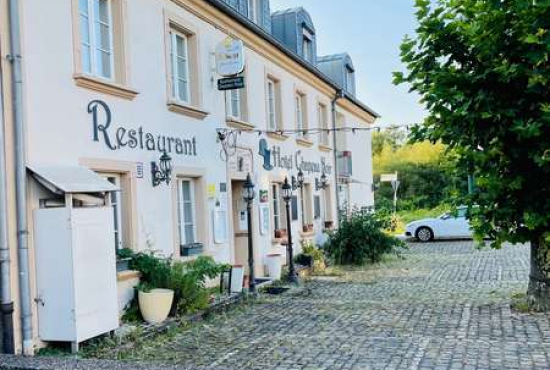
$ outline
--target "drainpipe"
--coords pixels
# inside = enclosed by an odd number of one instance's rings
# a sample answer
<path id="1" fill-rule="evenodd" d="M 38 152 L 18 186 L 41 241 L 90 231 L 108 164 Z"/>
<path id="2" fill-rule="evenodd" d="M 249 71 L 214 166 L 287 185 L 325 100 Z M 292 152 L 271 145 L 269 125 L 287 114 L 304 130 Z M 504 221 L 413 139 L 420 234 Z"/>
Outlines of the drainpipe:
<path id="1" fill-rule="evenodd" d="M 341 89 L 337 91 L 337 92 L 331 103 L 332 117 L 333 139 L 334 170 L 335 184 L 335 189 L 336 197 L 335 195 L 337 209 L 336 220 L 336 226 L 339 226 L 341 209 L 340 206 L 339 180 L 338 156 L 337 139 L 337 118 L 336 105 L 339 100 L 345 97 L 345 92 Z"/>
<path id="2" fill-rule="evenodd" d="M 0 295 L 0 319 L 2 330 L 2 344 L 1 353 L 8 354 L 15 354 L 14 341 L 14 336 L 13 317 L 14 305 L 11 296 L 11 291 L 10 252 L 8 238 L 8 216 L 7 205 L 6 158 L 5 154 L 6 146 L 5 128 L 3 119 L 4 117 L 3 102 L 4 96 L 3 91 L 2 68 L 0 63 Z"/>
<path id="3" fill-rule="evenodd" d="M 20 305 L 23 354 L 28 355 L 33 355 L 33 344 L 31 298 L 30 287 L 29 266 L 28 231 L 26 195 L 27 191 L 27 175 L 25 151 L 25 131 L 23 115 L 23 78 L 22 74 L 19 5 L 19 0 L 9 0 L 9 22 L 11 51 L 10 60 L 12 67 L 12 85 L 15 147 L 16 201 L 17 225 L 17 239 Z"/>

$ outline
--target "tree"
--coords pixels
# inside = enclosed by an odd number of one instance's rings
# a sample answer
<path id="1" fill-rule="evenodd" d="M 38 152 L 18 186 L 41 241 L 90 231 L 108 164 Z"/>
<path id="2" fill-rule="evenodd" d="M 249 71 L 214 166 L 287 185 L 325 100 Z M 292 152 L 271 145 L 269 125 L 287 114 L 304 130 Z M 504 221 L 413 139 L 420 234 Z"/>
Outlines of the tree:
<path id="1" fill-rule="evenodd" d="M 413 140 L 439 141 L 456 151 L 463 169 L 474 175 L 477 190 L 465 200 L 471 206 L 471 219 L 478 239 L 487 236 L 494 238 L 493 247 L 499 247 L 505 242 L 519 243 L 530 242 L 532 255 L 528 299 L 534 309 L 550 310 L 550 48 L 550 0 L 416 0 L 418 27 L 414 38 L 406 37 L 401 47 L 401 58 L 407 68 L 407 73 L 394 73 L 395 84 L 409 84 L 412 91 L 418 92 L 429 113 L 423 124 L 412 131 Z"/>

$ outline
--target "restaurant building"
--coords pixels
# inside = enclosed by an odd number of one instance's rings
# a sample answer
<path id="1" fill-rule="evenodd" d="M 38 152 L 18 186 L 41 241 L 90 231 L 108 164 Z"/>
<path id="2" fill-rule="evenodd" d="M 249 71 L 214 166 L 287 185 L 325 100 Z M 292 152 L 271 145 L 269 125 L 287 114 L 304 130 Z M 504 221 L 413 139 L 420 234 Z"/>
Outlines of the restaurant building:
<path id="1" fill-rule="evenodd" d="M 153 250 L 176 259 L 187 259 L 197 255 L 210 255 L 220 262 L 246 266 L 248 236 L 246 205 L 240 192 L 249 173 L 255 184 L 252 230 L 257 277 L 266 276 L 266 256 L 286 253 L 281 243 L 287 223 L 281 189 L 284 180 L 303 174 L 303 186 L 295 189 L 290 215 L 296 253 L 304 243 L 322 243 L 325 230 L 336 226 L 340 209 L 373 207 L 370 127 L 379 115 L 356 99 L 355 69 L 348 53 L 318 57 L 315 25 L 303 7 L 271 14 L 269 0 L 18 0 L 0 0 L 0 27 L 1 82 L 0 118 L 4 156 L 0 156 L 0 183 L 0 243 L 0 273 L 4 312 L 14 303 L 12 341 L 17 352 L 29 353 L 44 342 L 58 340 L 76 343 L 119 324 L 112 312 L 120 313 L 131 298 L 140 276 L 117 265 L 114 251 L 128 248 L 134 251 Z M 245 88 L 225 91 L 218 90 L 217 49 L 231 40 L 243 41 Z M 173 168 L 167 182 L 162 175 L 164 152 L 170 157 Z M 0 331 L 9 336 L 9 315 L 4 313 Z"/>

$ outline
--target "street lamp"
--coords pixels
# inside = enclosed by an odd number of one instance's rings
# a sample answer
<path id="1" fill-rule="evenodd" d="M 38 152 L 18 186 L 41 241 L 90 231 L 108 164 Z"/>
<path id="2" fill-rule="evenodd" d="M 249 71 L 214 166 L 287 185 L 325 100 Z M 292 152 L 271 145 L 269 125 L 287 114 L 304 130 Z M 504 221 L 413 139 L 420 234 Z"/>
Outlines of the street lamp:
<path id="1" fill-rule="evenodd" d="M 252 209 L 253 203 L 255 197 L 254 184 L 252 181 L 250 174 L 248 174 L 245 182 L 243 185 L 242 196 L 247 205 L 247 212 L 248 234 L 248 253 L 249 275 L 249 290 L 253 295 L 256 291 L 256 287 L 254 269 L 254 259 L 253 236 Z"/>
<path id="2" fill-rule="evenodd" d="M 287 251 L 289 271 L 288 274 L 288 280 L 293 283 L 298 283 L 298 277 L 295 268 L 293 258 L 292 232 L 291 224 L 290 205 L 292 199 L 293 193 L 293 188 L 289 182 L 287 177 L 284 182 L 282 189 L 282 195 L 285 202 L 286 208 L 287 230 Z"/>

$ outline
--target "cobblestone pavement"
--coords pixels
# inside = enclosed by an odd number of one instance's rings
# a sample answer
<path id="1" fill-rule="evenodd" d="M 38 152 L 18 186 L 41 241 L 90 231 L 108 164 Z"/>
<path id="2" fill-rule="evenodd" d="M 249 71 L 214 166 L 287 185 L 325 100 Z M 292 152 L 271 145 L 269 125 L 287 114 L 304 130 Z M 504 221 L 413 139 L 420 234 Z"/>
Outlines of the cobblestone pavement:
<path id="1" fill-rule="evenodd" d="M 529 251 L 526 246 L 508 246 L 499 251 L 475 249 L 471 241 L 433 243 L 424 245 L 413 244 L 403 260 L 393 260 L 379 267 L 350 272 L 339 278 L 321 278 L 308 283 L 306 293 L 301 296 L 263 299 L 256 305 L 219 317 L 162 341 L 153 342 L 124 355 L 135 360 L 157 361 L 191 368 L 210 369 L 268 369 L 291 370 L 368 369 L 465 369 L 550 369 L 550 319 L 547 315 L 517 313 L 510 308 L 510 295 L 525 291 L 528 274 Z"/>

